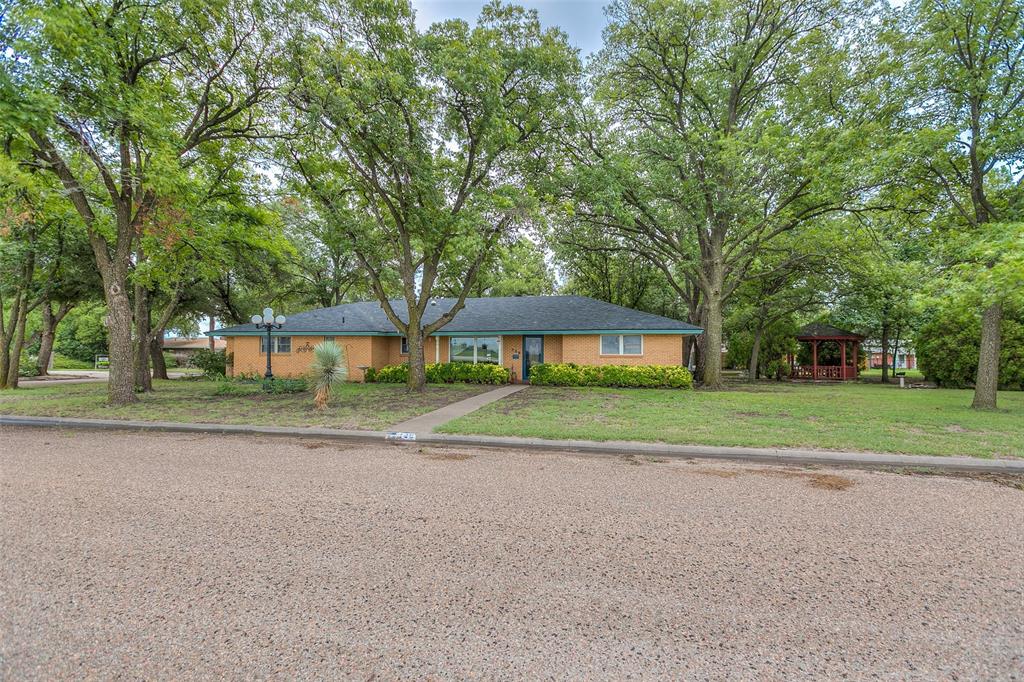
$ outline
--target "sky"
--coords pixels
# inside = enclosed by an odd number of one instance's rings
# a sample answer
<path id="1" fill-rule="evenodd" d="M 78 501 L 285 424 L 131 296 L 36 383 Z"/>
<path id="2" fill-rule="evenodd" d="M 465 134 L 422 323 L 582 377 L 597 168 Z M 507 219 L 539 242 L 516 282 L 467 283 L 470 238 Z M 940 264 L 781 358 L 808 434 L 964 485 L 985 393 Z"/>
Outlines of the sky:
<path id="1" fill-rule="evenodd" d="M 608 0 L 516 0 L 515 4 L 537 10 L 541 22 L 544 27 L 558 26 L 568 35 L 570 44 L 580 49 L 583 57 L 601 48 L 601 32 L 605 25 L 604 7 Z M 485 2 L 481 0 L 412 0 L 418 26 L 422 29 L 437 21 L 453 18 L 462 18 L 473 24 Z"/>

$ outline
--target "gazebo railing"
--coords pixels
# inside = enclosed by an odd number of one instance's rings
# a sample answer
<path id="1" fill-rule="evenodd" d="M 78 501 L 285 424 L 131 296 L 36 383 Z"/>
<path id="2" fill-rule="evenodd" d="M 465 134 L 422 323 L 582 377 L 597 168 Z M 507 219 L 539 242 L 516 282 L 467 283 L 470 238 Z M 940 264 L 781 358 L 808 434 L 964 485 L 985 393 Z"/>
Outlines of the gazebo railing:
<path id="1" fill-rule="evenodd" d="M 853 366 L 817 366 L 815 374 L 815 367 L 811 365 L 795 365 L 793 368 L 792 378 L 796 379 L 819 380 L 845 380 L 857 378 L 857 368 Z"/>

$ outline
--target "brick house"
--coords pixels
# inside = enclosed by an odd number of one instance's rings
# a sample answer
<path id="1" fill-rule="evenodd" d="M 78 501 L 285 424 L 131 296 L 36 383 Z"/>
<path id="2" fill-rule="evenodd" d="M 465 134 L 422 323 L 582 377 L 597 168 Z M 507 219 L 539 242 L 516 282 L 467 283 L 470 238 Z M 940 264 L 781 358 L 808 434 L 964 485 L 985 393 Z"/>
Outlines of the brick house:
<path id="1" fill-rule="evenodd" d="M 529 376 L 529 366 L 543 362 L 571 362 L 579 364 L 660 365 L 683 365 L 685 341 L 703 330 L 690 324 L 580 296 L 521 296 L 467 299 L 464 307 L 451 322 L 427 339 L 424 347 L 426 362 L 478 362 L 500 364 L 509 369 L 515 382 Z M 271 332 L 272 367 L 276 376 L 298 376 L 307 373 L 313 358 L 313 347 L 328 338 L 345 349 L 350 380 L 362 381 L 365 368 L 399 364 L 408 361 L 406 340 L 397 332 L 377 302 L 359 302 L 289 315 L 284 326 Z M 209 335 L 225 337 L 231 360 L 229 375 L 263 373 L 266 362 L 266 332 L 247 324 L 210 331 Z M 456 303 L 453 298 L 433 299 L 425 316 L 428 323 Z M 398 315 L 405 317 L 404 301 L 391 301 Z"/>

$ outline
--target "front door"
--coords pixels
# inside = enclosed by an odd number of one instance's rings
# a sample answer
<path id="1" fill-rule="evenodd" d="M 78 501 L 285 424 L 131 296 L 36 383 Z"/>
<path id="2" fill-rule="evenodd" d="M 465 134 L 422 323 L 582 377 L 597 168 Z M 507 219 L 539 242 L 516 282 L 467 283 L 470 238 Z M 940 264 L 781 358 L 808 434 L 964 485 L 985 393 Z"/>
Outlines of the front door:
<path id="1" fill-rule="evenodd" d="M 530 367 L 543 362 L 543 336 L 523 336 L 523 350 L 522 373 L 523 381 L 529 381 L 529 377 Z"/>

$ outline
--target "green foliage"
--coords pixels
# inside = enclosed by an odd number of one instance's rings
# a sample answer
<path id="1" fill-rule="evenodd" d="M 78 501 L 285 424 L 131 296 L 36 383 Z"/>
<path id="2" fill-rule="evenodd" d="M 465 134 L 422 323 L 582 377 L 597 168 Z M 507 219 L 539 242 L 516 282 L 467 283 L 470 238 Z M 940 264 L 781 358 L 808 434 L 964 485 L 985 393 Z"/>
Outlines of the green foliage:
<path id="1" fill-rule="evenodd" d="M 637 366 L 601 365 L 578 365 L 574 363 L 543 363 L 530 367 L 530 384 L 552 386 L 592 386 L 638 388 L 676 388 L 687 389 L 692 388 L 693 380 L 691 373 L 685 367 L 651 365 Z"/>
<path id="2" fill-rule="evenodd" d="M 38 360 L 39 359 L 26 353 L 23 353 L 20 358 L 19 369 L 18 373 L 20 377 L 34 377 L 39 375 L 39 369 L 37 365 Z"/>
<path id="3" fill-rule="evenodd" d="M 511 376 L 510 371 L 499 365 L 481 363 L 475 364 L 463 362 L 425 364 L 426 379 L 427 383 L 467 383 L 499 385 L 509 383 Z M 409 368 L 408 364 L 384 366 L 379 369 L 368 368 L 365 375 L 365 381 L 369 383 L 404 383 L 408 382 Z"/>
<path id="4" fill-rule="evenodd" d="M 198 350 L 192 354 L 190 361 L 193 366 L 202 370 L 204 375 L 209 378 L 216 378 L 226 376 L 227 355 L 225 351 L 221 350 L 212 350 L 205 348 Z"/>
<path id="5" fill-rule="evenodd" d="M 104 355 L 108 353 L 107 334 L 103 321 L 107 309 L 101 305 L 92 305 L 72 310 L 58 328 L 53 351 L 69 358 L 88 364 L 88 368 L 92 368 L 96 355 Z"/>
<path id="6" fill-rule="evenodd" d="M 780 381 L 789 378 L 791 371 L 791 367 L 785 360 L 779 359 L 774 359 L 764 363 L 764 374 L 768 377 Z"/>
<path id="7" fill-rule="evenodd" d="M 928 379 L 943 387 L 962 388 L 973 385 L 976 377 L 980 340 L 980 321 L 976 311 L 970 307 L 953 305 L 947 304 L 934 307 L 926 313 L 926 320 L 917 332 L 914 342 L 919 368 Z M 999 388 L 1019 390 L 1024 389 L 1024 316 L 1018 315 L 1005 315 L 1002 322 L 1002 340 L 999 371 Z"/>
<path id="8" fill-rule="evenodd" d="M 773 372 L 769 371 L 768 364 L 783 357 L 798 348 L 795 338 L 796 326 L 790 316 L 771 324 L 763 331 L 759 349 L 759 364 L 763 365 L 764 373 L 768 376 L 774 376 Z M 727 366 L 738 369 L 748 369 L 755 334 L 747 328 L 729 334 L 726 361 Z"/>
<path id="9" fill-rule="evenodd" d="M 306 379 L 300 378 L 280 378 L 276 377 L 270 380 L 264 380 L 261 385 L 264 392 L 272 394 L 292 394 L 305 392 L 309 390 L 309 385 Z"/>

